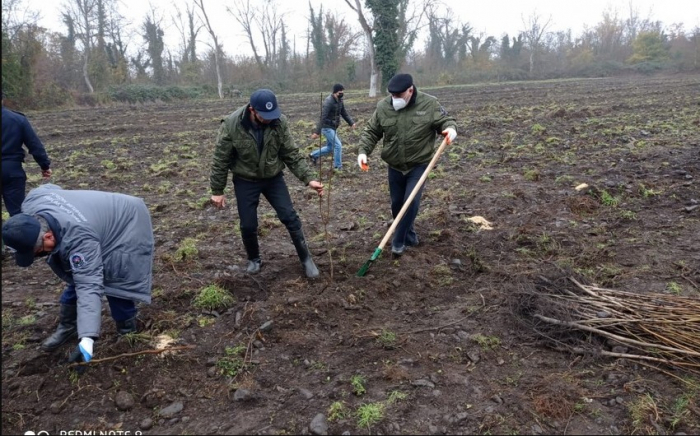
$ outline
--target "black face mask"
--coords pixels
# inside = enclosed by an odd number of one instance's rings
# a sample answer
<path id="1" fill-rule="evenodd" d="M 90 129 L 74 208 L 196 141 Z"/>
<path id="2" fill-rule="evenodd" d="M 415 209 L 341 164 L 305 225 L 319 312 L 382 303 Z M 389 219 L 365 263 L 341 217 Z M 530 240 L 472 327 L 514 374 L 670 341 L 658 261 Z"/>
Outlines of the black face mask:
<path id="1" fill-rule="evenodd" d="M 33 256 L 36 258 L 40 258 L 47 257 L 50 253 L 46 251 L 42 251 L 42 252 L 37 253 Z"/>
<path id="2" fill-rule="evenodd" d="M 339 93 L 338 94 L 338 98 L 341 99 L 342 99 L 344 95 L 345 94 L 341 92 Z"/>

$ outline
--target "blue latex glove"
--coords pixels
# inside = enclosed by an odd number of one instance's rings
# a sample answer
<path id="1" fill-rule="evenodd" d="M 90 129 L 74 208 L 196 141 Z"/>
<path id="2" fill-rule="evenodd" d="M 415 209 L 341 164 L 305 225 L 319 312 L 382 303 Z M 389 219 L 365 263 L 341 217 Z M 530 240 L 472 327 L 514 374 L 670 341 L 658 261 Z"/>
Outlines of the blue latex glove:
<path id="1" fill-rule="evenodd" d="M 69 357 L 69 363 L 88 362 L 92 359 L 93 355 L 94 339 L 87 337 L 81 339 L 79 344 Z M 87 367 L 82 365 L 76 367 L 76 371 L 80 374 L 84 372 Z"/>

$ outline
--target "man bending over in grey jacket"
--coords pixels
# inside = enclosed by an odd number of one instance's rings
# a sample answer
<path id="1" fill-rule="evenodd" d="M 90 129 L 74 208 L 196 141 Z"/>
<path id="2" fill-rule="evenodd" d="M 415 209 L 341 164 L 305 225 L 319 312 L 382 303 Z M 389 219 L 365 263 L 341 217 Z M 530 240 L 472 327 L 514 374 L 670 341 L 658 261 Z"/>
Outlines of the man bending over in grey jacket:
<path id="1" fill-rule="evenodd" d="M 101 323 L 101 297 L 106 295 L 119 334 L 136 332 L 136 301 L 151 303 L 152 268 L 154 251 L 154 241 L 150 214 L 143 200 L 128 195 L 96 191 L 64 190 L 54 184 L 46 184 L 31 191 L 22 204 L 22 212 L 9 218 L 2 227 L 2 237 L 6 245 L 14 249 L 16 264 L 22 267 L 29 267 L 36 257 L 47 257 L 46 261 L 56 275 L 67 283 L 60 299 L 61 306 L 59 326 L 55 333 L 41 344 L 43 351 L 53 351 L 71 338 L 80 338 L 79 345 L 69 358 L 71 362 L 91 361 L 95 339 L 99 338 Z"/>

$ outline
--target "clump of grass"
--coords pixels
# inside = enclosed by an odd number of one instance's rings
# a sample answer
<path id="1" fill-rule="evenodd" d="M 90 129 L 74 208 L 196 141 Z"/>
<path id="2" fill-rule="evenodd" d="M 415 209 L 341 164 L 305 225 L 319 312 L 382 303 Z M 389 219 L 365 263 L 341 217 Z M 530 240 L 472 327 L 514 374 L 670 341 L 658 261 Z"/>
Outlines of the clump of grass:
<path id="1" fill-rule="evenodd" d="M 654 434 L 655 432 L 651 424 L 659 421 L 660 416 L 657 404 L 653 397 L 648 393 L 639 397 L 629 403 L 628 408 L 632 421 L 632 425 L 634 429 L 633 433 L 639 433 Z"/>
<path id="2" fill-rule="evenodd" d="M 485 336 L 481 334 L 474 334 L 471 339 L 477 343 L 483 350 L 487 351 L 495 348 L 501 344 L 500 338 L 493 336 Z"/>
<path id="3" fill-rule="evenodd" d="M 348 415 L 348 411 L 344 403 L 339 401 L 336 401 L 329 406 L 328 413 L 328 421 L 335 421 L 345 419 Z"/>
<path id="4" fill-rule="evenodd" d="M 366 381 L 364 377 L 363 376 L 358 374 L 359 375 L 354 375 L 351 379 L 351 384 L 353 389 L 353 393 L 358 396 L 360 396 L 366 393 L 366 389 L 364 385 L 365 385 Z"/>
<path id="5" fill-rule="evenodd" d="M 384 329 L 381 333 L 377 338 L 377 341 L 386 349 L 393 349 L 396 345 L 397 338 L 395 333 L 389 330 Z"/>
<path id="6" fill-rule="evenodd" d="M 233 347 L 225 347 L 224 355 L 225 356 L 217 360 L 216 365 L 217 368 L 222 375 L 229 377 L 236 377 L 245 366 L 243 358 L 247 346 L 241 345 Z"/>
<path id="7" fill-rule="evenodd" d="M 177 261 L 184 261 L 193 258 L 198 255 L 197 240 L 194 238 L 185 238 L 180 244 L 173 258 Z"/>
<path id="8" fill-rule="evenodd" d="M 405 393 L 400 391 L 391 391 L 386 402 L 388 404 L 394 404 L 398 402 L 407 398 L 408 394 Z"/>
<path id="9" fill-rule="evenodd" d="M 375 424 L 381 420 L 384 416 L 384 411 L 385 405 L 382 403 L 367 403 L 369 404 L 364 404 L 359 407 L 356 413 L 358 420 L 357 422 L 359 427 L 367 427 L 369 431 L 371 425 Z"/>
<path id="10" fill-rule="evenodd" d="M 221 310 L 232 306 L 236 301 L 234 297 L 226 290 L 216 285 L 209 285 L 201 290 L 199 294 L 195 297 L 194 304 L 196 308 L 207 310 Z"/>
<path id="11" fill-rule="evenodd" d="M 682 292 L 682 286 L 677 283 L 678 282 L 672 281 L 667 284 L 666 289 L 669 292 L 675 295 L 680 295 Z"/>
<path id="12" fill-rule="evenodd" d="M 610 207 L 617 207 L 619 203 L 619 199 L 615 197 L 609 193 L 605 190 L 602 190 L 600 194 L 600 200 L 603 205 Z"/>
<path id="13" fill-rule="evenodd" d="M 538 181 L 540 178 L 540 174 L 539 170 L 535 169 L 528 169 L 524 171 L 523 176 L 525 180 L 532 181 Z"/>

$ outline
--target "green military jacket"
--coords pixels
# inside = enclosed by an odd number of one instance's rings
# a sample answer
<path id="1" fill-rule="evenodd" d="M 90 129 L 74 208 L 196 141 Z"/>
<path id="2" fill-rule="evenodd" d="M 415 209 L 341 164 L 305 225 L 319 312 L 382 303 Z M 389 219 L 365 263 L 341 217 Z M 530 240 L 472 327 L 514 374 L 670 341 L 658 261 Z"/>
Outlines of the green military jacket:
<path id="1" fill-rule="evenodd" d="M 243 118 L 249 116 L 247 105 L 240 108 L 222 120 L 217 137 L 210 177 L 210 184 L 212 195 L 223 195 L 227 182 L 227 178 L 229 169 L 236 176 L 252 180 L 272 178 L 281 172 L 285 166 L 300 180 L 306 185 L 315 178 L 315 174 L 306 162 L 292 138 L 287 119 L 284 115 L 264 129 L 264 135 L 262 153 L 258 152 L 257 144 L 252 133 L 248 129 Z"/>
<path id="2" fill-rule="evenodd" d="M 395 111 L 392 105 L 390 96 L 380 101 L 375 111 L 366 125 L 360 139 L 359 153 L 370 155 L 379 141 L 383 138 L 381 157 L 389 166 L 399 171 L 406 172 L 418 165 L 430 162 L 435 152 L 437 136 L 445 129 L 449 127 L 456 129 L 456 122 L 454 118 L 450 117 L 434 96 L 416 90 L 415 101 L 405 108 L 399 111 Z"/>

